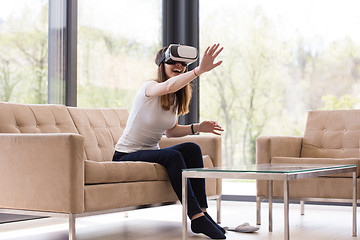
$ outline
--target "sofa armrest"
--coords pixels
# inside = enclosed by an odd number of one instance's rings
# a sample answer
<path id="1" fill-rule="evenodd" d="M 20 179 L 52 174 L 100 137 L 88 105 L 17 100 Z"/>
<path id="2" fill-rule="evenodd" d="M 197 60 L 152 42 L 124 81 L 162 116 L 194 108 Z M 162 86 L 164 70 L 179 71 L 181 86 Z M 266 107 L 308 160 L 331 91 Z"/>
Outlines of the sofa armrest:
<path id="1" fill-rule="evenodd" d="M 186 142 L 193 142 L 199 145 L 201 149 L 203 155 L 208 155 L 212 162 L 213 166 L 218 167 L 222 165 L 222 148 L 221 137 L 215 135 L 206 134 L 202 135 L 189 135 L 184 137 L 172 138 L 168 138 L 165 136 L 162 138 L 159 144 L 161 148 L 169 147 L 175 145 Z M 206 182 L 207 192 L 208 196 L 217 196 L 221 195 L 222 191 L 222 179 L 206 179 L 207 183 Z M 210 189 L 212 185 L 215 189 L 211 190 Z M 209 182 L 216 182 L 215 185 Z"/>
<path id="2" fill-rule="evenodd" d="M 300 157 L 303 137 L 287 136 L 261 136 L 256 139 L 256 163 L 261 164 L 270 163 L 272 157 L 276 156 L 277 157 Z"/>
<path id="3" fill-rule="evenodd" d="M 52 134 L 0 134 L 0 208 L 22 209 L 29 210 L 57 212 L 64 213 L 77 213 L 84 212 L 84 138 L 77 134 L 69 134 L 56 133 Z"/>
<path id="4" fill-rule="evenodd" d="M 168 138 L 165 136 L 162 138 L 159 144 L 161 148 L 169 147 L 175 145 L 186 142 L 193 142 L 199 145 L 202 151 L 203 156 L 204 155 L 209 155 L 212 161 L 213 165 L 213 166 L 217 167 L 222 165 L 221 141 L 221 137 L 220 136 L 210 135 L 187 135 L 189 136 L 173 138 Z"/>

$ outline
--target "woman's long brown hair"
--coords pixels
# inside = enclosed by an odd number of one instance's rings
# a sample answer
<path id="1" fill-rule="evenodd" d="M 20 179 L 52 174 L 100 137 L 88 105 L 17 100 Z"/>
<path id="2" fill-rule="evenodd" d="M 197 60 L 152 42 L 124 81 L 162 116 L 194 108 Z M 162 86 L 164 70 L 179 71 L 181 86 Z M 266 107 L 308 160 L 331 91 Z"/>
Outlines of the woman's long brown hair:
<path id="1" fill-rule="evenodd" d="M 177 107 L 178 112 L 178 115 L 183 115 L 188 113 L 189 111 L 189 104 L 191 99 L 192 93 L 192 88 L 190 84 L 188 84 L 176 92 L 164 95 L 161 96 L 161 107 L 166 111 L 170 110 L 171 106 L 175 104 L 174 112 Z M 158 68 L 157 79 L 156 81 L 160 83 L 164 82 L 168 79 L 165 72 L 164 62 L 162 62 Z M 165 48 L 160 49 L 157 54 L 155 59 L 155 63 L 157 64 L 159 59 L 163 56 L 168 47 L 163 47 Z"/>

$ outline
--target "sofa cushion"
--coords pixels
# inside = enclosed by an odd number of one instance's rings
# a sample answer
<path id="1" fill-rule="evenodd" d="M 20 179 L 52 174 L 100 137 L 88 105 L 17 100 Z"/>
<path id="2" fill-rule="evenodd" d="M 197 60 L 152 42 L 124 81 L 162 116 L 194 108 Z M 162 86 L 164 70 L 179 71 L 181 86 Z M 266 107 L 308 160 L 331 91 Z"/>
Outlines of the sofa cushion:
<path id="1" fill-rule="evenodd" d="M 78 133 L 78 132 L 67 110 L 66 106 L 62 105 L 26 104 L 8 103 L 0 102 L 0 133 Z"/>
<path id="2" fill-rule="evenodd" d="M 139 162 L 128 161 L 120 162 L 112 162 L 108 161 L 104 162 L 99 162 L 87 160 L 85 162 L 85 184 L 95 184 L 106 183 L 127 182 L 146 181 L 161 180 L 168 180 L 167 170 L 159 164 L 155 163 Z"/>
<path id="3" fill-rule="evenodd" d="M 177 197 L 169 181 L 143 181 L 141 182 L 111 183 L 107 184 L 100 184 L 86 185 L 84 190 L 85 194 L 85 211 L 88 212 L 131 207 L 142 205 L 163 203 L 164 202 L 173 202 L 177 200 Z"/>
<path id="4" fill-rule="evenodd" d="M 163 181 L 169 179 L 167 171 L 162 165 L 156 163 L 140 162 L 134 161 L 114 162 L 110 161 L 102 162 L 98 162 L 89 160 L 85 160 L 85 184 L 95 184 L 110 183 L 125 182 L 148 181 Z M 204 160 L 204 165 L 207 167 L 212 167 L 212 162 L 209 156 L 205 155 L 203 158 Z M 210 182 L 216 181 L 215 179 L 207 179 L 209 187 L 214 184 Z"/>
<path id="5" fill-rule="evenodd" d="M 68 107 L 69 112 L 79 133 L 85 138 L 84 144 L 86 159 L 88 160 L 100 162 L 111 161 L 115 150 L 114 147 L 123 132 L 129 114 L 127 109 L 113 109 L 91 108 L 82 108 Z"/>
<path id="6" fill-rule="evenodd" d="M 360 159 L 358 158 L 305 158 L 285 157 L 272 157 L 271 162 L 271 163 L 278 164 L 278 163 L 285 164 L 324 164 L 343 165 L 341 164 L 348 165 L 356 165 L 357 167 L 357 177 L 359 177 L 359 173 Z M 352 177 L 352 173 L 343 173 L 345 174 L 329 175 L 329 177 Z"/>

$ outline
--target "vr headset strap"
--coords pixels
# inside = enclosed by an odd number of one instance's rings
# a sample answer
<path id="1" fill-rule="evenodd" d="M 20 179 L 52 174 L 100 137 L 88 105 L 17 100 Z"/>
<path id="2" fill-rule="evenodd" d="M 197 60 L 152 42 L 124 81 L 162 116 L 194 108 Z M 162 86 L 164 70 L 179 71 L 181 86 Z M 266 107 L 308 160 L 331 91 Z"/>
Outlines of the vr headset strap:
<path id="1" fill-rule="evenodd" d="M 165 54 L 163 54 L 163 55 L 158 61 L 157 65 L 160 66 L 160 65 L 165 59 Z"/>

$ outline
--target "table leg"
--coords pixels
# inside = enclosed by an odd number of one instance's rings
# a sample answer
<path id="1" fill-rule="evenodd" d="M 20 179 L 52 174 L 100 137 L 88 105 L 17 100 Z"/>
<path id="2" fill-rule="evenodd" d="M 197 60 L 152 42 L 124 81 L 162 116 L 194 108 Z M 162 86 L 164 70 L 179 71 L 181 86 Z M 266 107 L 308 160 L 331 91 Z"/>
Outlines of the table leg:
<path id="1" fill-rule="evenodd" d="M 304 211 L 305 203 L 304 201 L 300 201 L 301 215 L 304 215 Z"/>
<path id="2" fill-rule="evenodd" d="M 69 217 L 69 240 L 76 240 L 76 232 L 75 227 L 76 221 L 75 214 L 71 214 L 70 212 Z"/>
<path id="3" fill-rule="evenodd" d="M 256 223 L 257 225 L 261 225 L 261 201 L 260 197 L 257 196 L 256 199 Z"/>
<path id="4" fill-rule="evenodd" d="M 217 223 L 220 224 L 221 222 L 221 195 L 216 199 L 217 209 Z"/>
<path id="5" fill-rule="evenodd" d="M 269 187 L 268 191 L 269 203 L 269 232 L 272 232 L 273 226 L 272 210 L 273 206 L 273 180 L 269 180 L 269 184 L 268 188 Z"/>
<path id="6" fill-rule="evenodd" d="M 357 235 L 357 215 L 356 217 L 357 209 L 357 176 L 357 171 L 353 172 L 353 200 L 352 204 L 353 208 L 353 235 L 351 236 L 356 237 Z"/>
<path id="7" fill-rule="evenodd" d="M 287 178 L 285 181 L 284 179 L 284 240 L 288 240 L 290 239 L 289 228 L 289 182 Z"/>
<path id="8" fill-rule="evenodd" d="M 187 177 L 184 176 L 184 173 L 182 173 L 182 240 L 186 240 L 187 238 L 187 195 L 188 189 L 187 191 L 188 186 L 187 185 Z"/>

